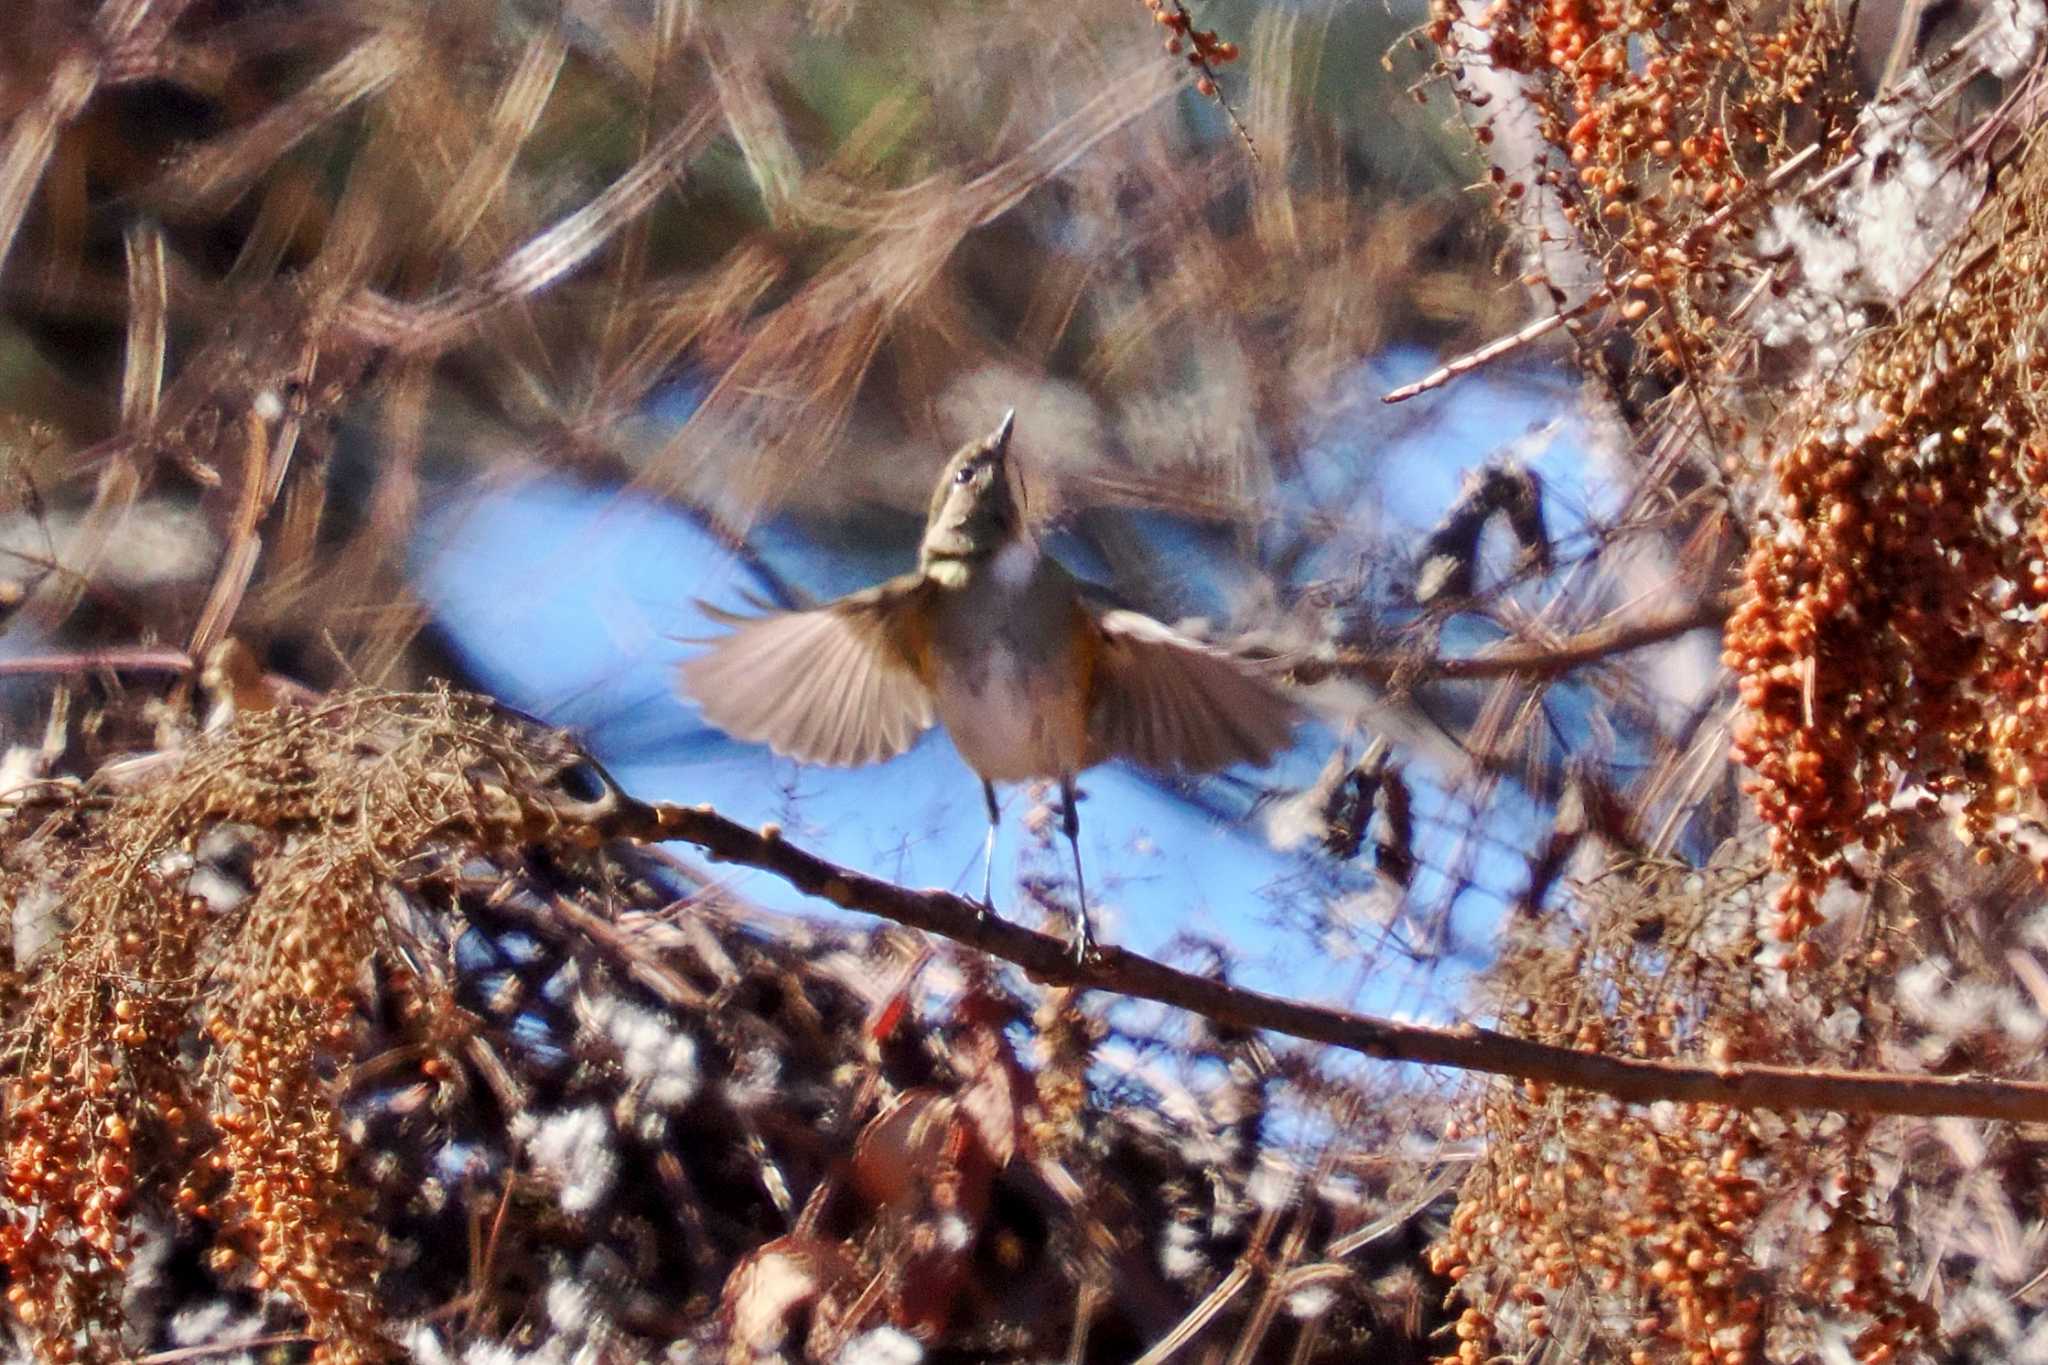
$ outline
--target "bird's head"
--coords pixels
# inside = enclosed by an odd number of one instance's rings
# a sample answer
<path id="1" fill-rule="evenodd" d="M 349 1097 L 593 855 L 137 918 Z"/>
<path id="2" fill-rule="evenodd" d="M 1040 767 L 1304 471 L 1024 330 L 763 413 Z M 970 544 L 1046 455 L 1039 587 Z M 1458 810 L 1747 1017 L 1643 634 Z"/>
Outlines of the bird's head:
<path id="1" fill-rule="evenodd" d="M 1007 457 L 1015 416 L 1013 408 L 992 433 L 964 445 L 947 463 L 932 496 L 920 558 L 922 566 L 929 570 L 937 560 L 970 563 L 988 558 L 1023 532 L 1020 504 Z"/>

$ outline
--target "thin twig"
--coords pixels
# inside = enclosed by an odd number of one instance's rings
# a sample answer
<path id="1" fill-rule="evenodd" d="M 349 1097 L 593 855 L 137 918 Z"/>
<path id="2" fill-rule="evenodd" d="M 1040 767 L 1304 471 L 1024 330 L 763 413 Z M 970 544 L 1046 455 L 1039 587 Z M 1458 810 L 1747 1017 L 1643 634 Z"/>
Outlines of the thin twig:
<path id="1" fill-rule="evenodd" d="M 1600 307 L 1614 297 L 1613 287 L 1602 285 L 1575 304 L 1535 320 L 1512 334 L 1498 338 L 1450 361 L 1422 379 L 1387 392 L 1381 399 L 1386 405 L 1402 402 L 1444 385 L 1452 379 L 1499 358 Z M 1810 144 L 1772 170 L 1752 194 L 1737 197 L 1706 217 L 1685 235 L 1687 246 L 1702 240 L 1725 224 L 1739 207 L 1775 190 L 1822 151 L 1819 144 Z M 1800 192 L 1803 197 L 1831 182 L 1862 157 L 1856 152 Z"/>
<path id="2" fill-rule="evenodd" d="M 1222 109 L 1229 123 L 1256 165 L 1260 160 L 1257 147 L 1250 133 L 1224 95 L 1218 70 L 1200 42 L 1196 41 L 1193 17 L 1182 0 L 1171 0 L 1174 12 L 1181 22 L 1177 32 L 1193 45 L 1193 50 L 1188 56 L 1188 60 L 1208 82 L 1210 96 Z"/>
<path id="3" fill-rule="evenodd" d="M 169 1349 L 134 1358 L 133 1365 L 166 1365 L 270 1347 L 314 1343 L 315 1338 L 301 1332 L 283 1332 Z"/>
<path id="4" fill-rule="evenodd" d="M 1208 1325 L 1252 1280 L 1252 1267 L 1242 1258 L 1232 1269 L 1167 1335 L 1151 1346 L 1133 1365 L 1164 1365 Z"/>
<path id="5" fill-rule="evenodd" d="M 1386 404 L 1400 403 L 1441 386 L 1458 376 L 1476 369 L 1500 357 L 1535 341 L 1561 326 L 1605 304 L 1613 295 L 1605 286 L 1596 289 L 1579 302 L 1532 321 L 1514 333 L 1493 340 L 1472 351 L 1455 358 L 1419 380 L 1387 392 L 1380 400 Z"/>
<path id="6" fill-rule="evenodd" d="M 192 673 L 196 667 L 189 653 L 174 648 L 137 646 L 47 653 L 0 658 L 0 677 L 107 672 L 136 672 L 180 675 Z"/>
<path id="7" fill-rule="evenodd" d="M 1341 1260 L 1397 1230 L 1422 1213 L 1460 1182 L 1467 1173 L 1462 1163 L 1449 1162 L 1428 1180 L 1420 1191 L 1405 1202 L 1363 1226 L 1331 1242 L 1323 1254 L 1331 1260 Z"/>

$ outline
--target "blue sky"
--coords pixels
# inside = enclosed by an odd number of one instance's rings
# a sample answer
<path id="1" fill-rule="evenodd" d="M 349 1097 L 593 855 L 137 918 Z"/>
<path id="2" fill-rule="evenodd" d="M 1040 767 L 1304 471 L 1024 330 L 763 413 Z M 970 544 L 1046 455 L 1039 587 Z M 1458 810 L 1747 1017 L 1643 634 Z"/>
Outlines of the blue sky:
<path id="1" fill-rule="evenodd" d="M 452 494 L 425 523 L 415 558 L 415 580 L 445 638 L 480 683 L 511 703 L 575 730 L 630 789 L 647 798 L 710 803 L 741 822 L 779 821 L 794 839 L 840 862 L 905 883 L 977 890 L 985 822 L 978 783 L 937 730 L 899 759 L 857 771 L 808 768 L 707 729 L 670 687 L 675 664 L 696 648 L 685 640 L 718 633 L 693 599 L 736 606 L 763 586 L 741 559 L 687 513 L 643 495 L 540 476 Z M 1314 779 L 1336 738 L 1321 722 L 1303 726 L 1296 748 L 1265 773 L 1209 779 L 1197 792 L 1179 791 L 1119 764 L 1083 775 L 1082 848 L 1100 935 L 1151 952 L 1182 931 L 1221 938 L 1236 946 L 1245 983 L 1387 1012 L 1439 1018 L 1454 1002 L 1455 977 L 1481 959 L 1493 919 L 1525 876 L 1520 852 L 1548 818 L 1512 791 L 1489 805 L 1489 837 L 1465 872 L 1474 885 L 1457 899 L 1453 938 L 1463 957 L 1427 975 L 1350 962 L 1272 923 L 1275 899 L 1306 884 L 1310 854 L 1273 852 L 1256 823 L 1236 820 L 1260 786 L 1300 788 Z M 1541 377 L 1473 375 L 1416 402 L 1385 409 L 1377 395 L 1427 368 L 1421 354 L 1399 354 L 1360 369 L 1354 400 L 1320 438 L 1278 507 L 1339 513 L 1338 526 L 1305 572 L 1339 574 L 1359 550 L 1389 536 L 1413 546 L 1455 496 L 1463 472 L 1515 444 L 1546 479 L 1552 536 L 1565 543 L 1612 494 L 1591 481 L 1568 390 Z M 791 526 L 760 527 L 749 546 L 780 577 L 808 585 L 851 587 L 914 562 L 914 542 L 855 557 L 825 549 Z M 1458 802 L 1413 770 L 1425 869 L 1412 894 L 1427 899 L 1465 813 Z M 1022 826 L 1031 797 L 1008 789 L 997 855 L 997 908 L 1030 917 L 1005 879 L 1023 857 L 1067 857 L 1062 843 L 1042 853 Z M 727 868 L 740 894 L 773 907 L 834 914 L 763 874 Z M 1176 528 L 1163 523 L 1151 529 L 1170 551 Z"/>

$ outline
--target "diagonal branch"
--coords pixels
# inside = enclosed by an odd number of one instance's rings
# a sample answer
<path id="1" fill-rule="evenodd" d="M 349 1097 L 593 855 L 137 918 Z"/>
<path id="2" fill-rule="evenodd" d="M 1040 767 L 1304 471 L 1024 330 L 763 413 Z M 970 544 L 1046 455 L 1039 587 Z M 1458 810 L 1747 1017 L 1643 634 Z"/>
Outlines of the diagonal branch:
<path id="1" fill-rule="evenodd" d="M 1262 662 L 1284 664 L 1290 680 L 1308 686 L 1337 675 L 1384 683 L 1399 677 L 1415 681 L 1466 681 L 1518 676 L 1531 679 L 1550 678 L 1641 648 L 1666 642 L 1696 630 L 1723 626 L 1739 597 L 1734 591 L 1707 595 L 1649 617 L 1613 619 L 1554 641 L 1510 640 L 1474 655 L 1425 657 L 1394 650 L 1341 649 L 1326 655 L 1283 656 Z"/>
<path id="2" fill-rule="evenodd" d="M 786 842 L 774 826 L 755 831 L 702 807 L 642 803 L 612 787 L 600 801 L 560 807 L 563 821 L 587 826 L 594 835 L 648 841 L 684 840 L 705 849 L 712 859 L 763 869 L 824 900 L 941 935 L 1019 966 L 1039 981 L 1103 990 L 1173 1005 L 1227 1025 L 1264 1029 L 1386 1060 L 1452 1067 L 1608 1094 L 1626 1102 L 1691 1101 L 1738 1108 L 2048 1121 L 2048 1084 L 1979 1078 L 1834 1071 L 1763 1065 L 1701 1065 L 1625 1058 L 1546 1045 L 1468 1025 L 1449 1029 L 1397 1022 L 1282 998 L 1190 974 L 1114 946 L 1103 946 L 1079 964 L 1067 942 L 984 913 L 976 904 L 942 890 L 911 890 L 837 865 Z"/>

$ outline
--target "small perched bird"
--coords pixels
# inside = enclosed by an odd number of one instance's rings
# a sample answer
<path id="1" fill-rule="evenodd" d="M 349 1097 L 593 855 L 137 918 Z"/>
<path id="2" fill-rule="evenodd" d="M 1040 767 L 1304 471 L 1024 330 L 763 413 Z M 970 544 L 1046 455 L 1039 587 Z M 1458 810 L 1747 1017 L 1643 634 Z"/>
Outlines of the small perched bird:
<path id="1" fill-rule="evenodd" d="M 707 613 L 736 628 L 681 668 L 682 687 L 716 728 L 803 761 L 840 767 L 879 761 L 904 751 L 937 720 L 982 783 L 988 818 L 982 901 L 989 907 L 994 842 L 1000 818 L 994 783 L 1057 778 L 1080 896 L 1076 951 L 1085 958 L 1090 940 L 1079 850 L 1075 774 L 1114 757 L 1160 771 L 1204 772 L 1240 763 L 1264 764 L 1287 745 L 1299 710 L 1247 665 L 1144 615 L 1092 603 L 1025 525 L 1007 461 L 1014 409 L 991 434 L 960 449 L 947 463 L 932 497 L 916 570 L 812 609 L 747 618 L 706 606 Z"/>

